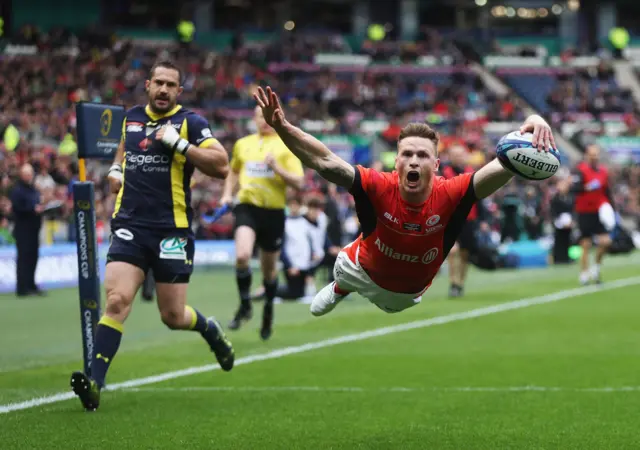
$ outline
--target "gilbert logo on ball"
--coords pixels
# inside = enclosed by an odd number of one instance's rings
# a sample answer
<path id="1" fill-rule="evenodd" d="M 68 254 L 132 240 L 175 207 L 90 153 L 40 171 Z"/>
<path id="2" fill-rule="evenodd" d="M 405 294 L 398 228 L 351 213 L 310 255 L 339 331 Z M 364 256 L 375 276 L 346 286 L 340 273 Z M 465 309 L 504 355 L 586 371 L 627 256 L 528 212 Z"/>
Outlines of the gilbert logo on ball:
<path id="1" fill-rule="evenodd" d="M 532 145 L 532 133 L 522 133 L 516 131 L 503 136 L 498 143 L 496 148 L 498 160 L 504 168 L 523 178 L 531 180 L 543 180 L 551 177 L 556 174 L 561 165 L 559 153 L 551 147 L 548 152 L 540 151 Z"/>

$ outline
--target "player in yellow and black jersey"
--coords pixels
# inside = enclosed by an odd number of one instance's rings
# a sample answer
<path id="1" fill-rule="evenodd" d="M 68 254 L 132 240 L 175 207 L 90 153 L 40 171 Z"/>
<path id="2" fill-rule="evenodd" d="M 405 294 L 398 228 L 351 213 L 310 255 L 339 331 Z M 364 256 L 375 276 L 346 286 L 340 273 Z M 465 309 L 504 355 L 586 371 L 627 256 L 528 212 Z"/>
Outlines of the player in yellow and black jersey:
<path id="1" fill-rule="evenodd" d="M 209 345 L 223 370 L 231 370 L 234 363 L 233 348 L 215 319 L 206 317 L 186 303 L 188 282 L 193 269 L 194 241 L 191 229 L 190 180 L 195 167 L 208 176 L 224 179 L 229 171 L 228 157 L 224 148 L 214 139 L 205 119 L 177 104 L 177 99 L 182 91 L 180 68 L 165 60 L 154 65 L 145 84 L 149 100 L 147 106 L 137 106 L 127 111 L 123 125 L 122 138 L 114 163 L 109 172 L 109 180 L 113 191 L 118 193 L 111 225 L 112 231 L 105 276 L 106 299 L 105 312 L 96 329 L 94 353 L 90 375 L 75 371 L 71 378 L 71 386 L 87 410 L 95 410 L 99 406 L 100 390 L 104 385 L 107 371 L 118 349 L 122 337 L 123 325 L 131 310 L 133 300 L 148 271 L 152 271 L 156 282 L 157 302 L 163 322 L 171 329 L 193 330 L 199 332 Z"/>
<path id="2" fill-rule="evenodd" d="M 292 154 L 272 128 L 265 122 L 260 108 L 256 106 L 254 118 L 258 132 L 238 140 L 233 149 L 230 173 L 225 184 L 225 188 L 221 202 L 225 204 L 232 204 L 234 191 L 238 188 L 237 203 L 234 209 L 235 219 L 236 275 L 240 301 L 240 306 L 228 327 L 233 330 L 238 329 L 243 321 L 249 320 L 252 315 L 250 296 L 252 276 L 249 264 L 256 243 L 261 251 L 260 259 L 265 291 L 265 302 L 260 336 L 265 340 L 271 336 L 273 319 L 273 303 L 277 288 L 277 264 L 284 234 L 286 195 L 287 187 L 301 190 L 303 183 L 303 169 L 299 160 Z"/>

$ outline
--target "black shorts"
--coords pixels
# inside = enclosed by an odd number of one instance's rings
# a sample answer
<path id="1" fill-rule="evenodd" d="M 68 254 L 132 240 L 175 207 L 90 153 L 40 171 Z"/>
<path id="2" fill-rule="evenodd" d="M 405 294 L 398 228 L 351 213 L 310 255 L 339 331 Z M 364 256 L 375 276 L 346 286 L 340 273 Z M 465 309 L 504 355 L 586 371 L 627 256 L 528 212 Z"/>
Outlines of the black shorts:
<path id="1" fill-rule="evenodd" d="M 592 238 L 599 235 L 609 234 L 605 227 L 601 222 L 598 213 L 581 213 L 577 215 L 578 226 L 580 233 L 580 238 Z"/>
<path id="2" fill-rule="evenodd" d="M 477 244 L 476 234 L 477 228 L 477 224 L 475 220 L 467 220 L 463 227 L 457 240 L 460 249 L 465 250 L 471 252 L 476 250 Z"/>
<path id="3" fill-rule="evenodd" d="M 195 246 L 193 238 L 189 229 L 170 229 L 164 230 L 130 226 L 120 226 L 112 229 L 111 240 L 107 256 L 107 263 L 116 261 L 129 263 L 138 267 L 146 273 L 151 269 L 157 283 L 187 283 L 193 271 L 193 262 Z"/>
<path id="4" fill-rule="evenodd" d="M 248 204 L 239 204 L 234 207 L 235 223 L 235 230 L 240 226 L 247 226 L 256 232 L 256 243 L 261 250 L 269 252 L 274 252 L 280 250 L 282 245 L 285 227 L 285 214 L 284 209 L 273 209 L 263 208 Z"/>

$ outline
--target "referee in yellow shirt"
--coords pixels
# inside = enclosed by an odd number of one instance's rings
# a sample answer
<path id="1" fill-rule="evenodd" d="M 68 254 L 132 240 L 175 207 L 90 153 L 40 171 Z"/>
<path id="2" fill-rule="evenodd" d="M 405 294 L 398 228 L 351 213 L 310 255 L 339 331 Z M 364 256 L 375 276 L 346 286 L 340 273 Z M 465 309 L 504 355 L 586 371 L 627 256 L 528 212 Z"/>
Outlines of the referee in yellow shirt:
<path id="1" fill-rule="evenodd" d="M 260 108 L 256 106 L 254 117 L 258 133 L 239 139 L 234 146 L 230 165 L 231 170 L 226 180 L 221 204 L 231 204 L 237 187 L 237 204 L 234 209 L 235 220 L 236 277 L 240 300 L 240 306 L 228 327 L 235 330 L 252 317 L 252 307 L 250 297 L 252 275 L 249 263 L 256 243 L 260 249 L 260 261 L 266 297 L 260 334 L 263 340 L 268 340 L 272 333 L 273 313 L 273 301 L 276 293 L 278 277 L 277 267 L 284 234 L 285 220 L 286 191 L 288 186 L 300 191 L 303 185 L 303 170 L 301 162 L 291 153 L 276 133 L 265 121 Z"/>

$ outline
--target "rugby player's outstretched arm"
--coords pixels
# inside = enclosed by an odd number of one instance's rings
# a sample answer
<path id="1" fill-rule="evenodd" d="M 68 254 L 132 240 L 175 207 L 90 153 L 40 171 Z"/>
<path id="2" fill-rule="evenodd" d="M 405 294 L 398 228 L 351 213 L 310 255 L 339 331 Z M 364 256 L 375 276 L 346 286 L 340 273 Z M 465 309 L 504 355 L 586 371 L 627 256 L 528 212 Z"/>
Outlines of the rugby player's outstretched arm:
<path id="1" fill-rule="evenodd" d="M 513 173 L 503 168 L 497 159 L 495 159 L 476 172 L 473 178 L 475 194 L 478 199 L 482 199 L 491 195 L 509 182 L 513 176 Z M 528 132 L 533 132 L 532 145 L 537 147 L 542 151 L 547 151 L 551 147 L 556 148 L 555 141 L 550 127 L 543 118 L 537 115 L 532 115 L 526 119 L 520 129 L 521 133 Z"/>
<path id="2" fill-rule="evenodd" d="M 348 189 L 352 187 L 355 176 L 355 168 L 329 150 L 324 144 L 314 137 L 286 121 L 283 110 L 277 96 L 268 86 L 266 92 L 258 87 L 258 93 L 253 96 L 262 110 L 265 120 L 278 134 L 283 142 L 295 156 L 299 158 L 304 165 L 316 171 L 326 180 Z"/>
<path id="3" fill-rule="evenodd" d="M 476 172 L 473 178 L 475 195 L 478 199 L 482 199 L 488 197 L 508 183 L 514 175 L 513 173 L 503 168 L 496 158 Z"/>
<path id="4" fill-rule="evenodd" d="M 284 123 L 275 127 L 274 128 L 282 140 L 295 156 L 299 158 L 304 165 L 316 171 L 321 176 L 328 181 L 349 189 L 352 187 L 355 176 L 355 168 L 329 150 L 324 144 L 314 137 L 284 120 Z"/>

